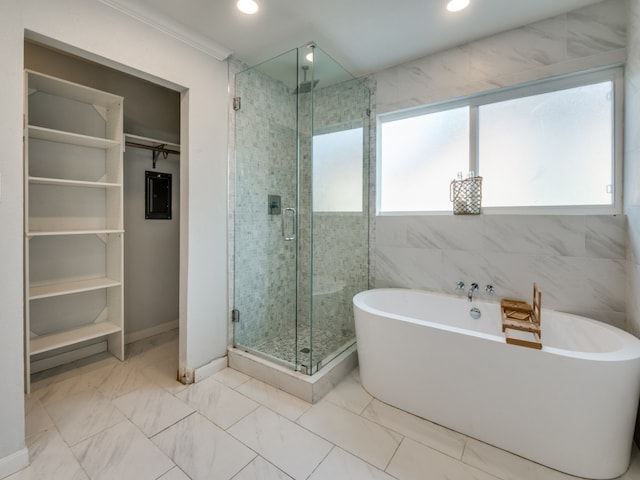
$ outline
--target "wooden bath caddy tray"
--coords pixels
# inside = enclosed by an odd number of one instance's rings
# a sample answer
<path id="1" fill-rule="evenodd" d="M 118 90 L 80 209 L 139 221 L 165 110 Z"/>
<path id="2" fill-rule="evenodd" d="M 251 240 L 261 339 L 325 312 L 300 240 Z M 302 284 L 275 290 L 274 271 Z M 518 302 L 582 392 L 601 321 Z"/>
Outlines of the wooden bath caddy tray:
<path id="1" fill-rule="evenodd" d="M 505 332 L 506 343 L 537 349 L 542 349 L 540 319 L 541 305 L 541 293 L 534 282 L 533 293 L 533 301 L 532 305 L 524 301 L 519 300 L 507 299 L 501 300 L 502 331 Z"/>

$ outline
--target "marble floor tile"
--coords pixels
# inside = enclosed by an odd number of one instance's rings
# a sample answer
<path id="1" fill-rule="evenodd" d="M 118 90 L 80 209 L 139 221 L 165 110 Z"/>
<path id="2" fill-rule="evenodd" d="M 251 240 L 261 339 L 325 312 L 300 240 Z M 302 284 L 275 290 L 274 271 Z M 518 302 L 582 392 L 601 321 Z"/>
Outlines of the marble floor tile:
<path id="1" fill-rule="evenodd" d="M 640 479 L 640 451 L 634 444 L 632 451 L 630 465 L 627 471 L 620 478 L 620 480 L 631 480 Z"/>
<path id="2" fill-rule="evenodd" d="M 362 386 L 359 380 L 359 376 L 356 370 L 348 375 L 325 396 L 324 398 L 336 405 L 351 411 L 357 414 L 361 414 L 373 398 Z"/>
<path id="3" fill-rule="evenodd" d="M 106 396 L 113 399 L 137 389 L 144 388 L 152 385 L 151 380 L 145 376 L 136 368 L 126 363 L 121 363 L 110 371 L 97 386 L 98 390 Z"/>
<path id="4" fill-rule="evenodd" d="M 45 405 L 45 409 L 68 445 L 72 446 L 100 432 L 125 420 L 125 416 L 105 397 L 93 387 L 93 390 L 68 396 L 53 403 Z"/>
<path id="5" fill-rule="evenodd" d="M 390 475 L 367 463 L 355 456 L 343 450 L 338 447 L 334 447 L 330 454 L 323 461 L 309 478 L 309 480 L 326 480 L 347 479 L 370 480 L 395 480 Z"/>
<path id="6" fill-rule="evenodd" d="M 314 406 L 298 420 L 299 424 L 329 441 L 341 447 L 380 469 L 384 470 L 397 448 L 402 438 L 399 434 L 393 432 L 368 419 L 364 418 L 324 400 Z"/>
<path id="7" fill-rule="evenodd" d="M 314 434 L 266 408 L 262 406 L 228 429 L 229 433 L 247 445 L 267 460 L 297 480 L 306 479 L 324 458 L 332 448 L 331 444 Z"/>
<path id="8" fill-rule="evenodd" d="M 466 436 L 453 431 L 413 415 L 374 399 L 364 411 L 362 416 L 403 435 L 457 459 L 461 459 L 466 441 Z"/>
<path id="9" fill-rule="evenodd" d="M 152 441 L 168 456 L 193 480 L 229 480 L 255 458 L 256 454 L 230 435 L 212 423 L 200 414 L 195 413 L 153 437 Z"/>
<path id="10" fill-rule="evenodd" d="M 511 480 L 530 479 L 535 480 L 539 479 L 550 480 L 577 480 L 577 477 L 566 474 L 539 464 L 471 438 L 469 438 L 466 445 L 462 461 L 466 463 L 491 474 L 503 480 Z"/>
<path id="11" fill-rule="evenodd" d="M 159 363 L 153 363 L 145 367 L 141 371 L 141 373 L 156 384 L 160 386 L 170 393 L 175 395 L 186 389 L 188 387 L 177 379 L 177 359 L 168 359 Z"/>
<path id="12" fill-rule="evenodd" d="M 251 379 L 239 386 L 236 390 L 246 396 L 274 411 L 290 420 L 294 421 L 310 408 L 311 404 L 288 393 L 255 379 Z"/>
<path id="13" fill-rule="evenodd" d="M 39 372 L 31 375 L 31 391 L 36 393 L 41 391 L 46 387 L 54 383 L 57 383 L 70 378 L 74 378 L 85 373 L 93 372 L 104 369 L 106 367 L 114 367 L 122 362 L 108 352 L 104 352 L 99 354 L 94 355 L 66 364 Z"/>
<path id="14" fill-rule="evenodd" d="M 77 480 L 88 480 L 87 476 L 75 458 L 72 452 L 55 429 L 50 430 L 30 438 L 28 442 L 28 447 L 30 459 L 30 465 L 24 469 L 6 478 L 6 480 L 33 480 L 54 479 Z"/>
<path id="15" fill-rule="evenodd" d="M 48 430 L 54 427 L 53 422 L 47 413 L 39 399 L 33 396 L 27 396 L 25 399 L 25 437 L 28 438 L 34 435 Z"/>
<path id="16" fill-rule="evenodd" d="M 129 346 L 126 353 L 126 363 L 140 369 L 152 364 L 162 362 L 168 359 L 177 359 L 179 354 L 178 347 L 178 338 L 170 339 L 171 334 L 167 333 L 165 339 L 165 333 L 151 338 L 150 340 L 138 342 Z"/>
<path id="17" fill-rule="evenodd" d="M 80 443 L 72 448 L 73 453 L 92 480 L 154 480 L 170 470 L 176 465 L 166 456 L 129 421 L 126 420 Z"/>
<path id="18" fill-rule="evenodd" d="M 224 429 L 226 429 L 258 407 L 258 403 L 231 389 L 218 382 L 213 377 L 190 386 L 175 396 L 188 404 L 217 425 Z"/>
<path id="19" fill-rule="evenodd" d="M 190 480 L 188 476 L 178 467 L 176 467 L 171 470 L 160 477 L 159 476 L 158 480 Z"/>
<path id="20" fill-rule="evenodd" d="M 287 475 L 279 469 L 261 457 L 258 456 L 238 474 L 232 478 L 235 480 L 291 480 L 291 477 Z"/>
<path id="21" fill-rule="evenodd" d="M 84 374 L 77 371 L 75 375 L 63 379 L 49 384 L 42 389 L 32 393 L 32 396 L 39 398 L 41 402 L 45 407 L 50 404 L 55 403 L 76 395 L 95 391 L 96 387 L 109 375 L 109 372 L 117 366 L 113 364 Z"/>
<path id="22" fill-rule="evenodd" d="M 234 369 L 227 367 L 213 375 L 213 378 L 230 388 L 235 389 L 252 378 L 245 374 Z"/>
<path id="23" fill-rule="evenodd" d="M 424 480 L 424 478 L 466 480 L 495 480 L 497 478 L 423 445 L 405 437 L 386 470 L 391 475 L 400 480 Z M 525 480 L 524 476 L 519 480 Z"/>
<path id="24" fill-rule="evenodd" d="M 123 413 L 149 438 L 172 425 L 196 411 L 166 391 L 159 386 L 153 386 L 136 390 L 121 396 L 114 400 L 113 404 Z"/>

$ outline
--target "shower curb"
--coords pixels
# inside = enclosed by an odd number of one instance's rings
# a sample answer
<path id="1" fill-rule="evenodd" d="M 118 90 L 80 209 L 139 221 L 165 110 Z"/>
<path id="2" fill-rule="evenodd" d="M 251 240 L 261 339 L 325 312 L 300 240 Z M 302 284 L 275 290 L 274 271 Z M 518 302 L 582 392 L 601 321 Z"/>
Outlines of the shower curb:
<path id="1" fill-rule="evenodd" d="M 354 344 L 326 365 L 318 372 L 310 376 L 286 368 L 252 354 L 233 347 L 228 347 L 228 366 L 232 368 L 310 403 L 316 403 L 320 400 L 351 371 L 358 365 L 357 350 Z"/>

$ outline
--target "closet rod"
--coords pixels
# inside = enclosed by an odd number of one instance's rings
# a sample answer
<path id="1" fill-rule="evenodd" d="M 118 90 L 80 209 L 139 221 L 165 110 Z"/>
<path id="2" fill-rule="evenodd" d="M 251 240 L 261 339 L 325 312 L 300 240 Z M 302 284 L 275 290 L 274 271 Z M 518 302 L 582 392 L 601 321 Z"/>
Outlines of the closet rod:
<path id="1" fill-rule="evenodd" d="M 124 145 L 129 146 L 136 148 L 140 148 L 150 150 L 161 153 L 165 154 L 174 154 L 179 155 L 180 151 L 165 148 L 161 146 L 151 146 L 137 143 L 128 141 L 126 141 Z"/>

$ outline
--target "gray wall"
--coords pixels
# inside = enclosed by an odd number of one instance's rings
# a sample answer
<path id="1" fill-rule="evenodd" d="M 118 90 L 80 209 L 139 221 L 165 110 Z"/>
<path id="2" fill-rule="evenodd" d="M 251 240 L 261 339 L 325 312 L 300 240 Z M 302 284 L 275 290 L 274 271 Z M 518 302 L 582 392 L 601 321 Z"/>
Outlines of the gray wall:
<path id="1" fill-rule="evenodd" d="M 477 217 L 426 216 L 376 216 L 372 269 L 373 284 L 377 287 L 390 286 L 412 287 L 452 293 L 456 282 L 491 284 L 496 288 L 495 299 L 508 296 L 530 299 L 533 281 L 537 282 L 543 293 L 544 307 L 582 314 L 625 328 L 626 324 L 625 291 L 625 268 L 626 220 L 624 216 L 516 215 L 481 215 Z M 600 66 L 624 62 L 626 55 L 627 0 L 610 0 L 556 17 L 480 40 L 380 72 L 373 76 L 376 83 L 377 114 Z"/>

